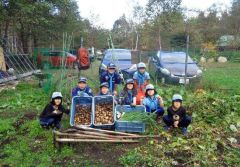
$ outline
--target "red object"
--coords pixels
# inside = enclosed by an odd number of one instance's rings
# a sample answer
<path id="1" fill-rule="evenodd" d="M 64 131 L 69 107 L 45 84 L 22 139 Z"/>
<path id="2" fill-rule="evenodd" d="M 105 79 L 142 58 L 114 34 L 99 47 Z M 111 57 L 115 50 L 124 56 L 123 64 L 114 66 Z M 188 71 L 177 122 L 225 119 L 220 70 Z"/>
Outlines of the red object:
<path id="1" fill-rule="evenodd" d="M 79 48 L 77 57 L 78 59 L 79 65 L 79 69 L 88 69 L 90 66 L 90 61 L 89 54 L 87 50 L 88 49 L 83 48 Z"/>
<path id="2" fill-rule="evenodd" d="M 45 64 L 43 63 L 48 63 L 53 67 L 61 67 L 62 65 L 62 59 L 64 62 L 64 66 L 69 67 L 71 68 L 76 60 L 77 59 L 76 56 L 66 52 L 58 51 L 52 51 L 48 53 L 49 54 L 45 56 L 41 54 L 38 55 L 37 60 L 37 64 L 40 65 Z M 63 54 L 66 54 L 66 56 L 65 58 Z M 64 59 L 66 60 L 63 60 Z"/>
<path id="3" fill-rule="evenodd" d="M 136 103 L 137 105 L 141 105 L 141 102 L 142 100 L 145 96 L 145 92 L 141 91 L 140 90 L 137 94 L 136 99 Z"/>
<path id="4" fill-rule="evenodd" d="M 144 85 L 140 85 L 140 87 L 139 87 L 137 82 L 136 81 L 135 79 L 134 84 L 134 85 L 137 91 L 136 102 L 137 105 L 141 105 L 141 102 L 142 100 L 145 96 L 145 89 L 147 84 L 145 81 Z"/>

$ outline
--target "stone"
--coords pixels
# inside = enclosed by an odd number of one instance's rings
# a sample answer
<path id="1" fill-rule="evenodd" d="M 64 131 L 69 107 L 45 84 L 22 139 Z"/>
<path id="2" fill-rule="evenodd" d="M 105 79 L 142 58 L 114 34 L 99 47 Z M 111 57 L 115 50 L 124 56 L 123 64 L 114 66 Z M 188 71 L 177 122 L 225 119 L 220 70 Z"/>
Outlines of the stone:
<path id="1" fill-rule="evenodd" d="M 201 57 L 200 60 L 201 63 L 206 63 L 206 58 L 205 57 Z"/>
<path id="2" fill-rule="evenodd" d="M 218 62 L 221 63 L 226 63 L 228 61 L 226 57 L 219 56 L 221 57 L 218 58 Z"/>

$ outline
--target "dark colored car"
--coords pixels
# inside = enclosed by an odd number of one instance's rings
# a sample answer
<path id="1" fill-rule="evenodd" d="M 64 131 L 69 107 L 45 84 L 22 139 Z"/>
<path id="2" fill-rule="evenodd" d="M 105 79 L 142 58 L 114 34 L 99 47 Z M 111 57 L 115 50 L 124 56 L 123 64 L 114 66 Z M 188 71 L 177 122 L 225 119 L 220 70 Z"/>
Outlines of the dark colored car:
<path id="1" fill-rule="evenodd" d="M 186 53 L 184 52 L 168 52 L 158 51 L 157 54 L 152 57 L 149 62 L 149 71 L 152 77 L 157 81 L 159 81 L 163 83 L 175 83 L 184 84 L 185 82 L 185 65 Z M 202 76 L 202 70 L 198 67 L 197 63 L 192 60 L 188 55 L 187 71 L 186 80 L 186 84 L 187 84 L 200 81 L 200 80 Z"/>
<path id="2" fill-rule="evenodd" d="M 132 63 L 132 58 L 131 51 L 127 49 L 109 49 L 105 51 L 104 55 L 99 68 L 99 74 L 100 74 L 107 69 L 107 65 L 111 62 L 115 64 L 116 65 L 119 72 L 123 74 L 124 79 L 132 78 L 133 75 L 136 70 L 137 72 L 137 65 Z"/>
<path id="3" fill-rule="evenodd" d="M 53 67 L 61 67 L 62 63 L 62 61 L 64 61 L 64 65 L 67 67 L 71 68 L 75 65 L 77 58 L 76 56 L 68 52 L 62 51 L 47 51 L 49 52 L 45 52 L 38 54 L 37 61 L 38 66 L 42 66 L 44 67 L 46 65 Z"/>

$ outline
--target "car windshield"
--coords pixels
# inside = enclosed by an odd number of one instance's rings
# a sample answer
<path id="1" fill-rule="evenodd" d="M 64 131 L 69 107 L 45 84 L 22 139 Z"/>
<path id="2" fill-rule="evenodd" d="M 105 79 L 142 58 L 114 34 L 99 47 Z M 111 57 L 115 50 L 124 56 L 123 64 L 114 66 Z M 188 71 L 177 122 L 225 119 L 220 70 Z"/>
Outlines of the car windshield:
<path id="1" fill-rule="evenodd" d="M 117 59 L 119 61 L 131 61 L 131 52 L 127 50 L 110 50 L 106 52 L 105 59 L 108 60 L 112 60 Z"/>
<path id="2" fill-rule="evenodd" d="M 166 63 L 185 63 L 186 54 L 184 53 L 161 53 L 160 60 L 161 62 Z M 188 63 L 194 63 L 192 59 L 188 56 Z"/>

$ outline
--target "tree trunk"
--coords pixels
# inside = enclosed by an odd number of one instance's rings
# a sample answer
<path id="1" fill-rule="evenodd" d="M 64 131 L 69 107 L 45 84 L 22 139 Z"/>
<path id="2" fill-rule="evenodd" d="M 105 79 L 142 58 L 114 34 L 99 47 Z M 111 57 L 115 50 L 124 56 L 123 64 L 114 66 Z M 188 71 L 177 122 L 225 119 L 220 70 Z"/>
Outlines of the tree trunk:
<path id="1" fill-rule="evenodd" d="M 37 35 L 33 35 L 33 48 L 38 47 L 38 40 L 36 36 Z"/>
<path id="2" fill-rule="evenodd" d="M 138 31 L 136 31 L 136 35 L 137 35 L 136 39 L 135 50 L 138 50 L 138 47 L 139 35 Z"/>
<path id="3" fill-rule="evenodd" d="M 3 50 L 6 51 L 7 47 L 8 37 L 9 23 L 9 21 L 6 21 L 5 24 L 4 33 L 3 46 Z"/>
<path id="4" fill-rule="evenodd" d="M 160 52 L 162 50 L 161 39 L 161 33 L 160 35 L 161 30 L 159 26 L 158 36 L 159 48 Z"/>
<path id="5" fill-rule="evenodd" d="M 22 23 L 20 23 L 21 25 L 20 38 L 22 45 L 22 49 L 24 53 L 28 53 L 28 36 L 25 32 L 25 29 Z"/>

